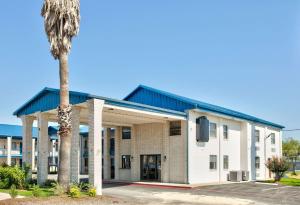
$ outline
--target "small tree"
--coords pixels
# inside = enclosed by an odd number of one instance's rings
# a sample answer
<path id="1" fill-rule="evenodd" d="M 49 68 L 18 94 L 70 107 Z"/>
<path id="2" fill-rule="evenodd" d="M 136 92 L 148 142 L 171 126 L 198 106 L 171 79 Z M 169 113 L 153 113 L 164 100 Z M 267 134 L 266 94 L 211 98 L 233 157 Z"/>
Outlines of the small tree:
<path id="1" fill-rule="evenodd" d="M 300 151 L 300 142 L 297 140 L 291 138 L 283 142 L 283 154 L 292 164 L 293 174 L 296 175 L 296 164 L 298 157 L 299 159 Z"/>
<path id="2" fill-rule="evenodd" d="M 284 159 L 283 158 L 275 157 L 271 157 L 273 158 L 266 163 L 266 167 L 273 173 L 275 174 L 274 181 L 275 179 L 275 182 L 281 181 L 280 180 L 284 175 L 286 171 L 290 168 L 290 163 Z"/>

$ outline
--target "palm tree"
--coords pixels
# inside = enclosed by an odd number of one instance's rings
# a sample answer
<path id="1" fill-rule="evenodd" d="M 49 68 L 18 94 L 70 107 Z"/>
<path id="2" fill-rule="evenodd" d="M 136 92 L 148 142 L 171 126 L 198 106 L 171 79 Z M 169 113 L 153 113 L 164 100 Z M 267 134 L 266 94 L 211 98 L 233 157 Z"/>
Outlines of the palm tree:
<path id="1" fill-rule="evenodd" d="M 58 117 L 59 129 L 58 134 L 61 140 L 60 145 L 59 156 L 58 183 L 67 188 L 70 182 L 69 175 L 70 177 L 70 164 L 71 128 L 71 106 L 69 103 L 69 83 L 68 56 L 71 46 L 72 38 L 77 35 L 79 31 L 80 15 L 80 4 L 79 0 L 44 0 L 44 2 L 41 13 L 44 18 L 45 31 L 47 35 L 50 46 L 51 52 L 54 58 L 59 60 L 60 91 L 60 104 L 58 107 Z"/>

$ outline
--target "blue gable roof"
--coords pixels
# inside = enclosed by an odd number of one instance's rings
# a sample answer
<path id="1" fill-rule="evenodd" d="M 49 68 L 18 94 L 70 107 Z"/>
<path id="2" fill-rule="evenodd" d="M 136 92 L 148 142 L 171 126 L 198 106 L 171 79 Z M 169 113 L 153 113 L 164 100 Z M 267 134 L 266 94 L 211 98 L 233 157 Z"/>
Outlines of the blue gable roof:
<path id="1" fill-rule="evenodd" d="M 14 138 L 21 139 L 22 139 L 22 134 L 23 130 L 22 126 L 18 125 L 12 125 L 4 124 L 0 124 L 0 136 L 2 137 L 6 137 L 10 136 Z M 33 138 L 37 138 L 38 134 L 38 129 L 35 127 L 33 127 L 32 132 Z"/>
<path id="2" fill-rule="evenodd" d="M 93 95 L 85 93 L 79 92 L 70 91 L 69 96 L 70 94 L 70 104 L 77 104 L 85 102 L 90 99 L 97 99 L 104 100 L 105 104 L 118 106 L 140 110 L 172 115 L 186 117 L 186 113 L 174 110 L 164 109 L 160 107 L 156 107 L 144 104 L 140 104 L 138 103 L 121 100 L 114 99 L 100 96 Z M 48 88 L 46 87 L 22 106 L 13 113 L 14 115 L 19 116 L 25 115 L 32 114 L 36 112 L 42 112 L 55 109 L 58 107 L 60 100 L 59 89 Z"/>
<path id="3" fill-rule="evenodd" d="M 275 127 L 280 129 L 284 128 L 284 126 L 277 124 L 249 115 L 236 111 L 218 106 L 199 101 L 177 95 L 167 92 L 149 87 L 148 86 L 140 85 L 133 91 L 127 96 L 123 99 L 125 100 L 138 103 L 145 104 L 149 105 L 173 110 L 183 112 L 190 109 L 198 109 L 210 112 L 221 114 L 228 116 L 235 117 L 241 119 L 248 120 L 253 122 Z"/>

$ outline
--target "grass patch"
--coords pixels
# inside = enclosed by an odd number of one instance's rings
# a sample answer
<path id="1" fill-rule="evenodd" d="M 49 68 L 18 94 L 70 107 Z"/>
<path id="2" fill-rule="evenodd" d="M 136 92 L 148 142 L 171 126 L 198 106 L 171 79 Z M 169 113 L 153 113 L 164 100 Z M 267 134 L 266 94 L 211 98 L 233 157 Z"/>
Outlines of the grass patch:
<path id="1" fill-rule="evenodd" d="M 53 191 L 52 191 L 48 188 L 41 188 L 41 195 L 39 196 L 43 197 L 47 197 L 55 195 L 53 193 Z M 19 190 L 18 188 L 17 192 L 18 190 L 18 195 L 26 197 L 33 197 L 32 193 L 32 189 L 26 190 Z M 9 193 L 9 189 L 0 189 L 0 192 L 5 193 Z"/>
<path id="2" fill-rule="evenodd" d="M 300 186 L 300 179 L 292 178 L 282 178 L 280 181 L 281 184 L 291 186 Z"/>

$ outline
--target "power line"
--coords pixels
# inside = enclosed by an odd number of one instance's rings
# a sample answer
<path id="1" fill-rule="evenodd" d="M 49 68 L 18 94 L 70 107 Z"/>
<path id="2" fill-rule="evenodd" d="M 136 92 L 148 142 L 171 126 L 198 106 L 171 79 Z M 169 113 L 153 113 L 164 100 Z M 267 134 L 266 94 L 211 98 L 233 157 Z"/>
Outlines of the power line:
<path id="1" fill-rule="evenodd" d="M 293 129 L 285 130 L 281 130 L 284 131 L 288 132 L 291 131 L 300 131 L 300 128 L 296 128 L 298 129 Z"/>

